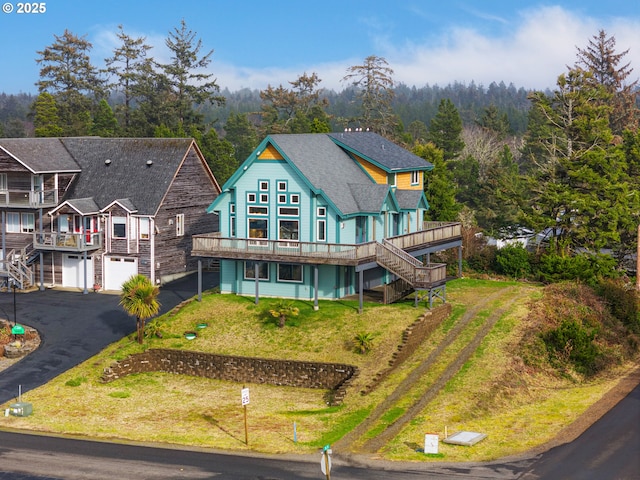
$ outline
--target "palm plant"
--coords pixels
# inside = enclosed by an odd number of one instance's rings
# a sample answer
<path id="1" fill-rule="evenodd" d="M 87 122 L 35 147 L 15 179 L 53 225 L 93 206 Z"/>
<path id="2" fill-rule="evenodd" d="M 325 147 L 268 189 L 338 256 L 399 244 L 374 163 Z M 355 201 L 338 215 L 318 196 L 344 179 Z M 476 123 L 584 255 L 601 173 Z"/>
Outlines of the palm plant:
<path id="1" fill-rule="evenodd" d="M 129 316 L 136 316 L 137 338 L 138 343 L 142 344 L 143 340 L 145 321 L 158 313 L 160 308 L 160 304 L 157 299 L 159 292 L 159 288 L 152 283 L 150 279 L 143 275 L 138 274 L 131 277 L 123 283 L 120 299 L 120 304 Z"/>
<path id="2" fill-rule="evenodd" d="M 280 300 L 275 304 L 273 308 L 269 310 L 270 314 L 274 317 L 278 319 L 278 325 L 280 328 L 284 328 L 287 317 L 292 316 L 297 316 L 299 313 L 299 309 L 293 305 L 293 303 L 288 301 Z"/>

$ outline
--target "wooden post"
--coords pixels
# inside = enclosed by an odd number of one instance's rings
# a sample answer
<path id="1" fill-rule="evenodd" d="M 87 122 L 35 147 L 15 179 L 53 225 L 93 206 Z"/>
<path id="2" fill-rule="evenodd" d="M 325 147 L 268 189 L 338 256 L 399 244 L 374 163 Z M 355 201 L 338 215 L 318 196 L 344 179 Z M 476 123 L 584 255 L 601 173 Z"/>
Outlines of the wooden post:
<path id="1" fill-rule="evenodd" d="M 248 431 L 247 412 L 247 406 L 245 403 L 244 408 L 244 417 L 245 437 L 245 444 L 248 445 Z"/>

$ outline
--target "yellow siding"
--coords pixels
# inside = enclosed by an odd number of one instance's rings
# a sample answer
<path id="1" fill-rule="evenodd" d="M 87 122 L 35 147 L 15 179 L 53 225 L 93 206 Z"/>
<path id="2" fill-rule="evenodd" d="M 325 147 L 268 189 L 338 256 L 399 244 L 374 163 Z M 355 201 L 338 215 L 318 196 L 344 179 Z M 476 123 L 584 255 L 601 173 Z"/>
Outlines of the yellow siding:
<path id="1" fill-rule="evenodd" d="M 265 150 L 258 155 L 258 159 L 263 160 L 283 160 L 283 158 L 280 154 L 272 145 L 268 145 Z"/>
<path id="2" fill-rule="evenodd" d="M 359 163 L 372 178 L 377 184 L 387 184 L 387 173 L 383 170 L 360 157 L 356 156 L 356 158 Z"/>
<path id="3" fill-rule="evenodd" d="M 409 190 L 422 190 L 423 188 L 422 181 L 423 177 L 423 173 L 421 171 L 419 177 L 420 181 L 419 184 L 413 185 L 411 183 L 411 172 L 404 172 L 396 174 L 396 185 L 398 189 Z"/>

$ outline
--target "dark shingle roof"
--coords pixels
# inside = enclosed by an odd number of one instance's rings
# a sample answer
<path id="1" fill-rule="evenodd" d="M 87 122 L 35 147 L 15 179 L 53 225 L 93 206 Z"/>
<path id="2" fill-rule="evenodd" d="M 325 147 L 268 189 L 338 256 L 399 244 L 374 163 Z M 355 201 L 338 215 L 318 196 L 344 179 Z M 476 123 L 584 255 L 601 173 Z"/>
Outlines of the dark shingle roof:
<path id="1" fill-rule="evenodd" d="M 50 173 L 79 172 L 80 168 L 63 144 L 59 138 L 7 138 L 5 139 L 0 139 L 0 147 L 9 153 L 34 174 Z"/>
<path id="2" fill-rule="evenodd" d="M 364 213 L 377 213 L 381 212 L 384 203 L 390 191 L 389 185 L 369 183 L 371 184 L 349 184 L 350 191 L 358 206 L 359 212 Z"/>
<path id="3" fill-rule="evenodd" d="M 117 199 L 126 199 L 128 205 L 143 215 L 154 215 L 159 207 L 193 140 L 184 138 L 141 138 L 137 139 L 125 138 L 66 138 L 60 139 L 81 168 L 81 172 L 68 193 L 66 198 L 92 198 L 101 210 Z"/>
<path id="4" fill-rule="evenodd" d="M 320 134 L 279 134 L 270 136 L 270 138 L 311 184 L 316 191 L 322 191 L 344 215 L 350 215 L 361 211 L 358 201 L 354 198 L 352 185 L 360 184 L 367 188 L 372 186 L 371 180 L 353 160 L 326 135 Z"/>
<path id="5" fill-rule="evenodd" d="M 413 210 L 417 208 L 421 199 L 423 195 L 423 190 L 399 190 L 399 189 L 395 191 L 396 199 L 401 210 Z"/>
<path id="6" fill-rule="evenodd" d="M 417 170 L 426 170 L 431 169 L 433 165 L 420 157 L 377 134 L 372 132 L 344 132 L 340 133 L 332 133 L 328 135 L 339 145 L 354 153 L 359 155 L 388 171 Z"/>

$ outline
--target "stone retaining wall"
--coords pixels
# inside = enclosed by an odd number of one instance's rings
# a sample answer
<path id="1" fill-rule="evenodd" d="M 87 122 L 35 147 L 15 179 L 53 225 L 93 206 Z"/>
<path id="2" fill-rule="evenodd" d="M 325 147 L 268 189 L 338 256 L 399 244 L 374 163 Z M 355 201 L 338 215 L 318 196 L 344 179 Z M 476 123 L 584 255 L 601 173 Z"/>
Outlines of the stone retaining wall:
<path id="1" fill-rule="evenodd" d="M 164 349 L 150 349 L 143 353 L 132 355 L 122 361 L 116 362 L 104 371 L 101 380 L 106 383 L 131 374 L 157 371 L 176 374 L 189 375 L 241 383 L 263 383 L 280 386 L 326 389 L 331 391 L 329 403 L 336 404 L 343 400 L 347 388 L 359 371 L 357 367 L 348 365 L 312 362 L 277 360 L 212 354 L 191 351 Z"/>

